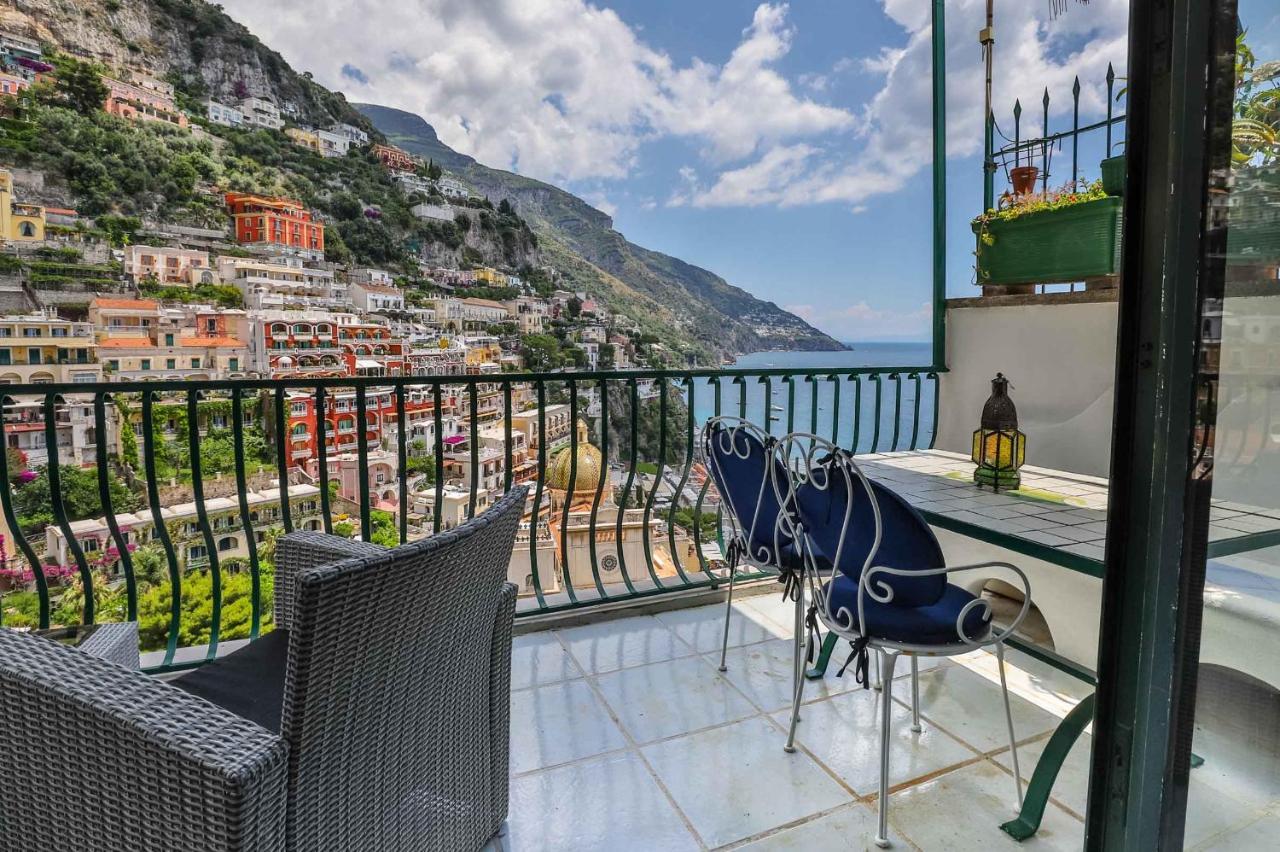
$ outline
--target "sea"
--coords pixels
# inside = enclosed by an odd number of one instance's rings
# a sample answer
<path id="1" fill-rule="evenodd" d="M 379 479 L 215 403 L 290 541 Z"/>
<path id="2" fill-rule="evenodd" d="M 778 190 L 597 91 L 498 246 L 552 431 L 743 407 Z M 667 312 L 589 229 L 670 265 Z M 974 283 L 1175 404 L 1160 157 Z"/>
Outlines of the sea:
<path id="1" fill-rule="evenodd" d="M 895 382 L 885 374 L 880 381 L 880 417 L 876 419 L 876 385 L 866 377 L 857 382 L 845 376 L 834 382 L 824 376 L 815 383 L 798 378 L 794 383 L 794 407 L 788 412 L 791 390 L 781 376 L 771 377 L 768 390 L 764 382 L 754 377 L 741 384 L 720 378 L 720 414 L 737 415 L 745 409 L 745 417 L 777 434 L 793 429 L 814 432 L 859 452 L 910 448 L 928 446 L 934 431 L 935 382 L 921 373 L 919 385 L 904 372 Z M 754 353 L 739 357 L 732 367 L 746 369 L 838 370 L 862 367 L 927 367 L 931 362 L 931 344 L 913 342 L 853 343 L 848 351 L 779 351 Z M 714 379 L 694 384 L 693 412 L 699 425 L 716 414 Z M 817 406 L 812 403 L 816 384 Z"/>

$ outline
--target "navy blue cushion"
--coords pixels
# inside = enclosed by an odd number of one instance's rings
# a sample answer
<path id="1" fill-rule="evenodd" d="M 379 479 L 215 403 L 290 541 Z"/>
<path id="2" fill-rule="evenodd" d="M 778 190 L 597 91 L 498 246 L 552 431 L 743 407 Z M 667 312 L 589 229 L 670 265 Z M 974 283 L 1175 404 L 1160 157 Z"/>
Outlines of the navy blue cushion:
<path id="1" fill-rule="evenodd" d="M 276 733 L 280 733 L 288 649 L 289 630 L 277 629 L 223 657 L 207 663 L 170 681 L 171 685 L 203 698 Z"/>
<path id="2" fill-rule="evenodd" d="M 742 535 L 747 542 L 751 557 L 754 561 L 780 567 L 789 567 L 798 563 L 792 538 L 776 528 L 780 509 L 776 494 L 768 473 L 771 463 L 784 478 L 785 473 L 772 452 L 753 431 L 745 428 L 735 430 L 719 421 L 709 424 L 706 443 L 708 469 L 728 508 L 734 515 Z"/>
<path id="3" fill-rule="evenodd" d="M 878 602 L 868 594 L 864 594 L 864 609 L 868 624 L 865 632 L 858 625 L 858 581 L 842 573 L 835 578 L 834 585 L 828 584 L 831 612 L 843 626 L 862 632 L 872 638 L 919 645 L 945 645 L 967 641 L 957 631 L 957 621 L 961 610 L 976 597 L 958 586 L 946 584 L 942 595 L 934 604 L 923 606 L 906 606 Z M 985 636 L 990 621 L 990 614 L 986 608 L 979 606 L 969 611 L 965 618 L 963 628 L 968 641 Z M 841 618 L 839 611 L 841 607 L 848 608 L 849 619 Z M 881 575 L 873 575 L 872 583 Z"/>
<path id="4" fill-rule="evenodd" d="M 838 567 L 839 572 L 857 581 L 874 540 L 874 516 L 865 488 L 855 474 L 850 473 L 851 483 L 841 473 L 833 473 L 824 491 L 807 482 L 796 490 L 796 509 L 802 521 L 810 547 L 829 561 L 835 560 L 852 488 L 853 505 Z M 881 540 L 873 564 L 903 570 L 941 569 L 945 563 L 941 548 L 929 525 L 912 506 L 885 486 L 870 482 L 881 516 Z M 945 574 L 913 577 L 879 575 L 894 591 L 894 605 L 911 607 L 928 606 L 939 601 L 947 587 Z"/>

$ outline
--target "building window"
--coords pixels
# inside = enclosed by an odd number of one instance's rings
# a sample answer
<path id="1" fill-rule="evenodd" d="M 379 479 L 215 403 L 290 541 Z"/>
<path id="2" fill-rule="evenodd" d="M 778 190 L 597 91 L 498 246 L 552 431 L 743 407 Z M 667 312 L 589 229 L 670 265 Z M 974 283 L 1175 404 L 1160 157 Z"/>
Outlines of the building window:
<path id="1" fill-rule="evenodd" d="M 229 536 L 221 539 L 218 543 L 218 549 L 220 552 L 224 552 L 236 549 L 238 545 L 236 538 Z"/>
<path id="2" fill-rule="evenodd" d="M 37 348 L 28 348 L 27 357 L 28 364 L 37 365 L 42 363 L 41 350 Z"/>
<path id="3" fill-rule="evenodd" d="M 170 333 L 166 333 L 164 337 L 165 341 L 165 345 L 170 347 L 174 346 L 174 334 Z"/>
<path id="4" fill-rule="evenodd" d="M 234 371 L 239 370 L 239 365 L 238 358 L 233 357 L 229 359 L 228 368 L 229 370 Z"/>
<path id="5" fill-rule="evenodd" d="M 194 369 L 199 369 L 201 366 L 201 358 L 191 358 L 191 367 Z"/>
<path id="6" fill-rule="evenodd" d="M 176 358 L 170 358 L 166 360 L 166 369 L 172 370 L 176 369 Z"/>
<path id="7" fill-rule="evenodd" d="M 140 362 L 140 369 L 144 371 L 151 369 L 151 360 L 143 358 Z"/>
<path id="8" fill-rule="evenodd" d="M 33 224 L 29 222 L 22 222 L 19 227 L 20 236 L 27 238 L 34 238 L 36 235 L 35 228 Z"/>

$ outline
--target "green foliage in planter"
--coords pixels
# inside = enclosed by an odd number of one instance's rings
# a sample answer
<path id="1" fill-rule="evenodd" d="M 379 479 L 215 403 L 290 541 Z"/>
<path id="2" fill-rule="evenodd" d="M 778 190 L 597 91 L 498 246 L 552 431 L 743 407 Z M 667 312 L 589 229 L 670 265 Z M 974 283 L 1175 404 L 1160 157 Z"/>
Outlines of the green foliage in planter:
<path id="1" fill-rule="evenodd" d="M 1118 270 L 1119 257 L 1121 200 L 1106 195 L 1099 180 L 1082 192 L 1063 191 L 1032 197 L 1003 209 L 991 211 L 973 220 L 972 227 L 977 239 L 975 252 L 978 283 L 984 285 L 1027 284 L 1076 281 L 1115 274 Z"/>

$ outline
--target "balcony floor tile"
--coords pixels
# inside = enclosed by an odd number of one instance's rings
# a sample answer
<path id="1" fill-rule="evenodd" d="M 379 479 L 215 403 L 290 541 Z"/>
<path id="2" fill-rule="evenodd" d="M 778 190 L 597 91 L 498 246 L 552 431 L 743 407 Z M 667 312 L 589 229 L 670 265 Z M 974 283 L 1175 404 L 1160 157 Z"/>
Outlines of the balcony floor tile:
<path id="1" fill-rule="evenodd" d="M 878 788 L 880 752 L 879 742 L 881 692 L 859 689 L 802 707 L 801 720 L 797 727 L 797 742 L 838 776 L 860 796 L 874 795 Z M 890 751 L 890 777 L 892 786 L 937 773 L 941 770 L 978 759 L 979 755 L 933 725 L 924 724 L 920 733 L 910 731 L 911 715 L 908 707 L 894 701 L 891 725 L 893 739 Z M 785 727 L 789 719 L 789 710 L 774 714 L 775 721 Z M 909 681 L 901 681 L 904 697 L 909 698 Z"/>
<path id="2" fill-rule="evenodd" d="M 786 737 L 780 728 L 759 717 L 643 747 L 643 753 L 705 843 L 713 848 L 749 837 L 852 801 L 854 797 L 805 753 L 786 754 L 781 747 Z"/>
<path id="3" fill-rule="evenodd" d="M 960 665 L 952 665 L 922 674 L 920 678 L 921 710 L 927 724 L 934 724 L 979 751 L 987 753 L 1008 747 L 1008 735 L 999 683 Z M 1015 732 L 1019 742 L 1052 731 L 1058 724 L 1059 718 L 1011 691 L 1010 698 Z M 895 696 L 905 700 L 909 697 L 908 682 L 895 682 Z"/>
<path id="4" fill-rule="evenodd" d="M 643 760 L 632 751 L 595 758 L 570 766 L 540 772 L 514 779 L 511 786 L 510 852 L 557 852 L 602 849 L 639 852 L 699 850 L 699 845 L 653 777 Z"/>
<path id="5" fill-rule="evenodd" d="M 719 650 L 723 639 L 725 609 L 722 605 L 669 611 L 656 614 L 656 618 L 669 629 L 681 640 L 701 653 L 706 653 Z M 735 603 L 730 621 L 729 646 L 734 647 L 791 636 L 791 631 L 776 624 L 758 610 Z"/>
<path id="6" fill-rule="evenodd" d="M 1047 807 L 1041 826 L 1036 836 L 1020 843 L 999 830 L 999 825 L 1016 815 L 1014 782 L 1011 775 L 988 760 L 978 762 L 892 794 L 890 798 L 890 822 L 921 850 L 935 850 L 987 852 L 993 849 L 1080 850 L 1083 844 L 1084 823 L 1055 806 Z"/>
<path id="7" fill-rule="evenodd" d="M 781 639 L 730 650 L 727 659 L 727 671 L 724 676 L 761 710 L 771 712 L 789 707 L 792 701 L 792 664 L 793 644 L 791 639 Z M 833 665 L 823 680 L 807 682 L 805 689 L 806 700 L 813 700 L 848 691 L 859 686 L 849 674 L 842 678 L 835 677 L 837 666 Z M 718 664 L 718 653 L 705 657 Z"/>
<path id="8" fill-rule="evenodd" d="M 875 849 L 871 841 L 875 834 L 877 817 L 874 805 L 859 802 L 735 848 L 741 852 L 844 852 L 859 848 Z M 890 825 L 890 836 L 898 849 L 906 848 L 902 836 Z"/>
<path id="9" fill-rule="evenodd" d="M 632 666 L 664 661 L 694 654 L 694 649 L 679 639 L 673 631 L 655 617 L 646 615 L 569 628 L 559 631 L 560 638 L 583 670 L 591 675 Z"/>
<path id="10" fill-rule="evenodd" d="M 520 690 L 532 686 L 558 682 L 579 677 L 583 674 L 554 633 L 534 633 L 516 637 L 513 641 L 512 660 L 512 690 Z"/>
<path id="11" fill-rule="evenodd" d="M 627 732 L 638 742 L 644 743 L 756 715 L 757 709 L 720 674 L 712 663 L 700 657 L 690 657 L 669 662 L 630 668 L 601 675 L 595 679 L 601 694 Z"/>
<path id="12" fill-rule="evenodd" d="M 588 683 L 583 680 L 572 680 L 561 683 L 545 685 L 512 693 L 511 769 L 514 774 L 568 762 L 625 747 L 626 739 Z"/>

